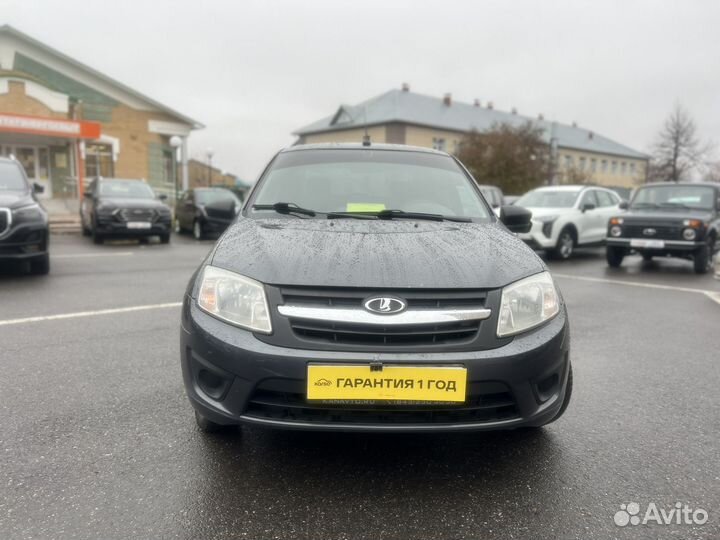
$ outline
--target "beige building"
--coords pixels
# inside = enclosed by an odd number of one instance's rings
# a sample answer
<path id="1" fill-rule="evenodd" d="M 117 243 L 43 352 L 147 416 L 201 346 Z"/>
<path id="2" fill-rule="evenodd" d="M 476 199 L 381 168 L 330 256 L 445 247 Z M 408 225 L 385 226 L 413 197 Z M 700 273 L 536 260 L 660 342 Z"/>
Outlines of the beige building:
<path id="1" fill-rule="evenodd" d="M 189 187 L 192 188 L 213 186 L 236 187 L 237 177 L 209 164 L 196 159 L 191 159 L 188 161 L 189 177 Z"/>
<path id="2" fill-rule="evenodd" d="M 8 26 L 0 26 L 0 155 L 12 155 L 21 163 L 32 182 L 43 185 L 45 198 L 78 198 L 91 178 L 97 176 L 145 179 L 157 192 L 171 195 L 179 178 L 180 189 L 188 183 L 187 140 L 192 130 L 203 127 L 200 123 L 140 93 Z"/>
<path id="3" fill-rule="evenodd" d="M 483 107 L 478 100 L 473 104 L 454 102 L 449 94 L 440 99 L 411 92 L 406 84 L 401 90 L 395 89 L 354 106 L 342 105 L 331 115 L 298 130 L 294 133 L 298 138 L 297 144 L 308 144 L 326 142 L 361 142 L 366 129 L 373 142 L 411 145 L 438 149 L 456 154 L 464 135 L 472 131 L 484 131 L 497 124 L 519 125 L 528 121 L 542 128 L 543 136 L 553 151 L 556 171 L 554 181 L 558 183 L 586 182 L 615 187 L 631 187 L 645 181 L 649 156 L 584 128 L 545 120 L 541 117 L 535 119 L 519 115 L 516 111 L 506 112 L 495 110 L 490 102 Z"/>

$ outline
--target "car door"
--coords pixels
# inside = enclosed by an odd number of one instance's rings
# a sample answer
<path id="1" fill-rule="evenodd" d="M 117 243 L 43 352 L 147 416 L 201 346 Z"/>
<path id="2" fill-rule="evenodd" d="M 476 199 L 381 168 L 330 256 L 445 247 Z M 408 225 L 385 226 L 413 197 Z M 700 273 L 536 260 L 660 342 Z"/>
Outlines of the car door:
<path id="1" fill-rule="evenodd" d="M 602 218 L 600 225 L 602 229 L 600 232 L 602 239 L 606 236 L 607 227 L 610 218 L 621 212 L 619 207 L 620 197 L 615 193 L 608 190 L 595 190 L 597 191 L 596 195 L 599 203 L 599 214 Z"/>
<path id="2" fill-rule="evenodd" d="M 584 191 L 578 202 L 578 206 L 579 214 L 577 218 L 578 240 L 578 244 L 585 244 L 597 242 L 604 238 L 604 230 L 601 237 L 599 229 L 602 218 L 597 210 L 599 205 L 596 194 L 596 190 L 592 189 Z"/>
<path id="3" fill-rule="evenodd" d="M 178 220 L 181 228 L 188 230 L 193 226 L 194 208 L 193 204 L 194 194 L 193 190 L 187 190 L 184 194 L 179 203 L 177 213 L 178 211 Z"/>

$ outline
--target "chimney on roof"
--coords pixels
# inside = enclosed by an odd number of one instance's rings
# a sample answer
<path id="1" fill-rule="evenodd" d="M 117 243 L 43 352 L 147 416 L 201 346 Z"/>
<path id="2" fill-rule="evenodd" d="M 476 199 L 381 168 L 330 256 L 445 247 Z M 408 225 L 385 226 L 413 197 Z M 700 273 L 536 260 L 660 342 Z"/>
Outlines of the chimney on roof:
<path id="1" fill-rule="evenodd" d="M 494 105 L 492 101 L 488 101 L 486 108 L 493 111 Z"/>
<path id="2" fill-rule="evenodd" d="M 538 113 L 538 120 L 542 121 L 544 120 L 544 116 L 541 112 L 539 115 Z"/>
<path id="3" fill-rule="evenodd" d="M 476 107 L 480 107 L 481 105 L 481 104 L 480 100 L 476 98 L 474 101 L 473 105 Z"/>
<path id="4" fill-rule="evenodd" d="M 402 84 L 401 88 L 403 92 L 409 92 L 410 90 L 410 84 L 408 83 L 402 83 Z"/>
<path id="5" fill-rule="evenodd" d="M 511 114 L 516 115 L 517 115 L 517 110 L 514 106 L 511 110 Z"/>
<path id="6" fill-rule="evenodd" d="M 588 137 L 590 140 L 594 139 L 594 135 L 593 131 L 589 131 L 588 133 Z"/>
<path id="7" fill-rule="evenodd" d="M 451 106 L 452 102 L 452 97 L 451 93 L 445 93 L 443 99 L 443 104 L 446 106 Z"/>

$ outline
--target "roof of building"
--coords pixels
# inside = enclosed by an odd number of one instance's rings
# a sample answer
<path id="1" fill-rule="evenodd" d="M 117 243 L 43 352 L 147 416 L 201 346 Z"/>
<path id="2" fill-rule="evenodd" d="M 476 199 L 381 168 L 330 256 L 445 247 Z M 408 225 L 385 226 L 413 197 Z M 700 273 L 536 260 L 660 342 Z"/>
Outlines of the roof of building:
<path id="1" fill-rule="evenodd" d="M 194 129 L 204 128 L 203 124 L 157 101 L 92 68 L 20 31 L 9 25 L 2 25 L 0 28 L 0 35 L 4 34 L 25 42 L 40 50 L 65 62 L 103 81 L 107 84 L 114 86 L 137 99 L 190 125 Z"/>
<path id="2" fill-rule="evenodd" d="M 450 105 L 446 104 L 443 98 L 428 96 L 406 90 L 394 89 L 356 105 L 341 105 L 335 113 L 300 129 L 293 133 L 300 136 L 396 122 L 460 132 L 485 131 L 497 124 L 508 124 L 516 126 L 529 122 L 543 129 L 543 138 L 549 143 L 554 136 L 557 140 L 559 146 L 563 148 L 642 159 L 648 159 L 647 155 L 584 128 L 497 110 L 490 108 L 451 100 Z"/>

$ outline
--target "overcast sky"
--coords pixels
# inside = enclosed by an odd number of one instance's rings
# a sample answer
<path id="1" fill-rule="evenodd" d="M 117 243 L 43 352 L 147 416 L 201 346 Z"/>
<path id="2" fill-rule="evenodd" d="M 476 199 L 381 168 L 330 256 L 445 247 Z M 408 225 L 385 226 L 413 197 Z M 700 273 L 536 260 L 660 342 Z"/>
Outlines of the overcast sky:
<path id="1" fill-rule="evenodd" d="M 642 151 L 648 151 L 664 118 L 678 100 L 694 115 L 701 137 L 720 142 L 720 1 L 704 1 L 452 1 L 336 0 L 330 1 L 88 0 L 0 0 L 0 24 L 8 24 L 207 125 L 191 137 L 191 154 L 200 158 L 212 146 L 217 166 L 253 182 L 273 152 L 293 142 L 292 131 L 334 112 L 340 103 L 354 104 L 408 81 L 413 91 L 438 96 L 451 91 L 455 100 L 492 100 L 498 109 L 518 108 L 519 113 L 579 124 Z"/>

